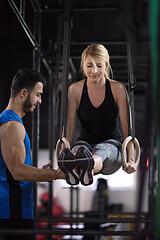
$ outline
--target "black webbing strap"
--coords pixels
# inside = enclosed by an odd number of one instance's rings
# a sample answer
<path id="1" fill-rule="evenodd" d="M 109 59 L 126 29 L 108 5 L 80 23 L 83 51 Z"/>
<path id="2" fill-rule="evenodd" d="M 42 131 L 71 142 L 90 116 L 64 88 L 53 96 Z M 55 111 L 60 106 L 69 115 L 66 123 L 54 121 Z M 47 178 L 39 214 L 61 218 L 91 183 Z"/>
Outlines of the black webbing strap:
<path id="1" fill-rule="evenodd" d="M 128 135 L 133 137 L 134 139 L 135 135 L 135 121 L 134 104 L 134 89 L 136 86 L 136 79 L 134 75 L 133 68 L 133 56 L 132 52 L 133 48 L 133 38 L 131 37 L 131 33 L 128 33 L 127 38 L 127 48 L 128 66 L 128 86 L 129 104 L 129 117 L 128 122 L 129 120 L 128 129 Z"/>
<path id="2" fill-rule="evenodd" d="M 64 136 L 66 136 L 66 125 L 67 107 L 67 93 L 68 81 L 69 65 L 70 47 L 71 28 L 72 24 L 71 23 L 71 19 L 72 15 L 71 12 L 73 8 L 72 0 L 67 0 L 65 1 L 64 18 L 64 30 L 63 49 L 63 59 L 62 78 L 62 84 L 61 99 L 61 103 L 60 122 L 60 134 L 59 138 L 61 138 Z"/>

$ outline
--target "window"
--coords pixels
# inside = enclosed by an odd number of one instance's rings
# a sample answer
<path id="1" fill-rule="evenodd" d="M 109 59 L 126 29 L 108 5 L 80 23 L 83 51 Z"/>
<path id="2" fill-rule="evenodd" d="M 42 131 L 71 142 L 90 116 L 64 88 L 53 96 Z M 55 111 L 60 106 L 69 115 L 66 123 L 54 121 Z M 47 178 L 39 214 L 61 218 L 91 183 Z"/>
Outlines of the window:
<path id="1" fill-rule="evenodd" d="M 105 175 L 99 174 L 94 176 L 94 180 L 93 184 L 92 184 L 88 186 L 84 186 L 80 184 L 79 183 L 79 187 L 86 187 L 91 189 L 95 189 L 97 184 L 97 179 L 99 178 L 103 178 L 107 180 L 108 184 L 108 188 L 114 190 L 119 189 L 135 189 L 136 183 L 136 172 L 131 174 L 128 174 L 120 168 L 116 173 L 109 175 Z M 61 181 L 63 187 L 67 187 L 69 186 L 65 181 Z"/>

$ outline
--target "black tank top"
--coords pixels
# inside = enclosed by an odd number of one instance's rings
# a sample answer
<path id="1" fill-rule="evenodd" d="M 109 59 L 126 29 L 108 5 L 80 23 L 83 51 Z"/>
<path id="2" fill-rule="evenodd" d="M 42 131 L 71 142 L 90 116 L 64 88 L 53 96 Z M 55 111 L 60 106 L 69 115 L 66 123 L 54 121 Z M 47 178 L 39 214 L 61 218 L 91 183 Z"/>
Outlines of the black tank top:
<path id="1" fill-rule="evenodd" d="M 101 105 L 97 108 L 93 106 L 90 100 L 88 95 L 87 84 L 87 80 L 85 80 L 83 88 L 82 93 L 81 99 L 79 107 L 77 111 L 77 115 L 80 121 L 81 125 L 80 135 L 78 139 L 86 141 L 91 144 L 97 144 L 106 140 L 110 139 L 114 139 L 119 141 L 122 142 L 122 137 L 119 130 L 118 125 L 118 109 L 111 91 L 110 83 L 108 79 L 106 79 L 105 92 L 105 98 Z"/>

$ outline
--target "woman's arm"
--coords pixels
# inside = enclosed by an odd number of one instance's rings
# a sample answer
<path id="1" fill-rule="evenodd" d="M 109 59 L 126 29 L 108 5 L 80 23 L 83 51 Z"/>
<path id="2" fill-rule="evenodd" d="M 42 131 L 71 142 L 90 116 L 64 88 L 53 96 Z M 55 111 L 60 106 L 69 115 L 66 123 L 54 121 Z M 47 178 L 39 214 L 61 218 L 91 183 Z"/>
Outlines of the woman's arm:
<path id="1" fill-rule="evenodd" d="M 119 112 L 120 121 L 123 137 L 124 141 L 128 136 L 128 131 L 129 125 L 128 127 L 129 116 L 129 112 L 128 97 L 127 92 L 125 87 L 122 83 L 116 82 L 114 82 L 113 85 L 112 90 L 113 88 L 113 94 L 117 104 Z M 123 169 L 128 173 L 131 173 L 136 171 L 135 161 L 134 150 L 134 145 L 132 141 L 128 143 L 127 148 L 127 157 L 128 167 L 127 169 Z"/>
<path id="2" fill-rule="evenodd" d="M 67 139 L 71 144 L 72 140 L 73 134 L 75 126 L 76 112 L 76 111 L 78 107 L 78 103 L 77 99 L 78 91 L 77 83 L 74 83 L 69 87 L 68 92 L 68 99 L 67 116 L 67 120 L 66 133 L 66 137 Z"/>

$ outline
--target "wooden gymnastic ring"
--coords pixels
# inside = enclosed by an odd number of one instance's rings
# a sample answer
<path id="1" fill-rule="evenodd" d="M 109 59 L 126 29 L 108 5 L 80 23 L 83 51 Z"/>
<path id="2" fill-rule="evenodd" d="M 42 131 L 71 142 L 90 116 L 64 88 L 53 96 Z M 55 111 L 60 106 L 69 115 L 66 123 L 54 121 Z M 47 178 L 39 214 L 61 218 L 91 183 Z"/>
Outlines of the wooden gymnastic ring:
<path id="1" fill-rule="evenodd" d="M 122 164 L 124 168 L 128 168 L 127 160 L 126 159 L 126 148 L 129 142 L 132 141 L 133 141 L 134 145 L 135 145 L 136 153 L 136 157 L 135 161 L 136 167 L 138 166 L 140 158 L 140 147 L 139 143 L 137 139 L 132 137 L 133 136 L 128 136 L 124 141 L 122 145 L 122 149 L 121 154 Z"/>
<path id="2" fill-rule="evenodd" d="M 68 138 L 62 137 L 62 139 L 60 139 L 57 141 L 56 148 L 56 153 L 57 161 L 60 154 L 61 146 L 62 142 L 65 146 L 65 148 L 69 148 L 70 150 L 70 144 L 68 140 L 66 139 Z"/>

